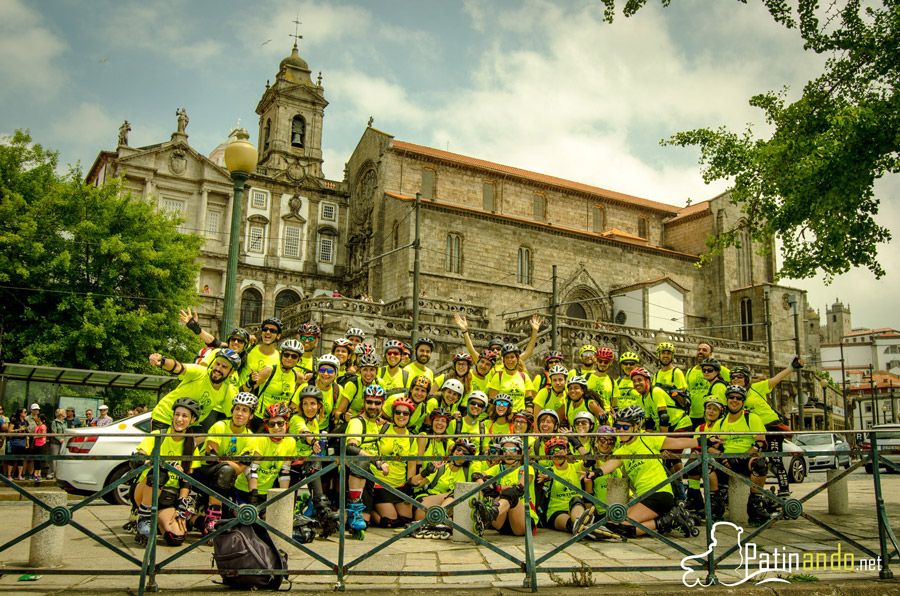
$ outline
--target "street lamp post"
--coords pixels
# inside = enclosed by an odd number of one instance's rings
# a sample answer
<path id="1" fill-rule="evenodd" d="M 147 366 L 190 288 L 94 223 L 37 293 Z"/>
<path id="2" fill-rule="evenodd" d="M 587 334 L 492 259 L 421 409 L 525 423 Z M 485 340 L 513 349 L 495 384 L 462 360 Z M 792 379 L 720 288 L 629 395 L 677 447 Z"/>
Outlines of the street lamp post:
<path id="1" fill-rule="evenodd" d="M 232 140 L 226 147 L 224 157 L 226 167 L 230 172 L 233 183 L 233 197 L 227 267 L 225 285 L 223 316 L 220 337 L 226 337 L 235 322 L 235 312 L 237 273 L 242 207 L 242 197 L 245 183 L 251 173 L 255 170 L 257 162 L 257 151 L 249 141 L 249 134 L 244 128 L 238 128 L 231 133 Z"/>

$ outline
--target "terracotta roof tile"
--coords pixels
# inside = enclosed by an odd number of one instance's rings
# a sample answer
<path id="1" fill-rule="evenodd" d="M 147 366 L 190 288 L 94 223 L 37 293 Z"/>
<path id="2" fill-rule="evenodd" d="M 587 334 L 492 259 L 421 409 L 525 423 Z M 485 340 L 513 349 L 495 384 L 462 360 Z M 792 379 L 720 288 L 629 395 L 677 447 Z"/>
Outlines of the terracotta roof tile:
<path id="1" fill-rule="evenodd" d="M 679 209 L 676 217 L 670 220 L 666 221 L 666 225 L 670 225 L 705 213 L 706 212 L 710 211 L 710 200 L 702 201 Z"/>
<path id="2" fill-rule="evenodd" d="M 586 184 L 484 160 L 403 141 L 391 140 L 391 147 L 399 151 L 433 158 L 448 162 L 516 177 L 526 180 L 558 187 L 563 189 L 586 193 L 602 198 L 658 211 L 672 215 L 676 215 L 679 211 L 679 207 Z"/>
<path id="3" fill-rule="evenodd" d="M 649 240 L 639 236 L 614 227 L 604 231 L 600 235 L 604 237 L 613 237 L 633 242 L 637 242 L 643 244 L 649 244 Z"/>

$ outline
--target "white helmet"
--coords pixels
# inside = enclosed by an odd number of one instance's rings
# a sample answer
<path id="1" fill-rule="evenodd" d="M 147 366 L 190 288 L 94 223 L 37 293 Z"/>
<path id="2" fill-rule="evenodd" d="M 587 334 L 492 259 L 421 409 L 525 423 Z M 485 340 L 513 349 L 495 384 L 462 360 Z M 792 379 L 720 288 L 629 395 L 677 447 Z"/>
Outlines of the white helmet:
<path id="1" fill-rule="evenodd" d="M 565 376 L 569 375 L 568 374 L 568 369 L 564 365 L 560 364 L 554 364 L 549 368 L 548 372 L 548 376 L 552 376 L 558 374 Z"/>
<path id="2" fill-rule="evenodd" d="M 255 394 L 247 392 L 241 392 L 234 397 L 232 402 L 233 406 L 240 405 L 248 407 L 252 412 L 255 410 L 258 403 L 258 398 Z"/>
<path id="3" fill-rule="evenodd" d="M 449 389 L 457 393 L 461 396 L 463 395 L 465 391 L 463 383 L 457 379 L 446 379 L 442 386 L 442 390 L 445 389 Z"/>
<path id="4" fill-rule="evenodd" d="M 324 354 L 319 357 L 317 361 L 318 365 L 327 364 L 333 366 L 337 371 L 340 367 L 340 363 L 337 357 L 332 354 Z"/>

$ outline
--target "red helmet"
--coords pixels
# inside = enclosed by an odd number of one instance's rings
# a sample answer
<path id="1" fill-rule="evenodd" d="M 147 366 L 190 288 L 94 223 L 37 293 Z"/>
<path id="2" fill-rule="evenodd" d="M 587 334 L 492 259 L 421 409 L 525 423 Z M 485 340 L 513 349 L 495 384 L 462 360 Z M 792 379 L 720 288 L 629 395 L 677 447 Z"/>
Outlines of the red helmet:
<path id="1" fill-rule="evenodd" d="M 554 350 L 547 353 L 544 358 L 544 363 L 546 367 L 549 364 L 554 361 L 561 361 L 565 358 L 561 351 Z"/>
<path id="2" fill-rule="evenodd" d="M 479 357 L 481 359 L 485 359 L 492 363 L 495 363 L 498 357 L 498 353 L 496 351 L 488 349 L 484 349 L 481 353 Z"/>
<path id="3" fill-rule="evenodd" d="M 409 411 L 411 415 L 416 408 L 416 404 L 412 400 L 405 397 L 400 397 L 393 402 L 391 407 L 392 413 L 395 412 L 398 406 L 405 406 Z"/>
<path id="4" fill-rule="evenodd" d="M 340 337 L 333 341 L 332 351 L 338 347 L 343 347 L 349 350 L 353 343 L 349 339 L 342 337 Z"/>
<path id="5" fill-rule="evenodd" d="M 546 453 L 550 454 L 553 449 L 559 447 L 563 448 L 568 452 L 568 441 L 565 437 L 561 436 L 555 436 L 546 440 L 544 444 Z"/>
<path id="6" fill-rule="evenodd" d="M 614 353 L 612 349 L 608 347 L 604 346 L 599 348 L 597 352 L 597 360 L 608 360 L 610 361 L 614 359 Z"/>
<path id="7" fill-rule="evenodd" d="M 308 322 L 301 325 L 299 331 L 300 335 L 318 337 L 321 335 L 321 331 L 320 327 L 316 324 L 312 322 Z"/>
<path id="8" fill-rule="evenodd" d="M 454 364 L 460 361 L 464 361 L 471 365 L 473 361 L 472 357 L 466 352 L 458 352 L 453 356 L 453 360 Z"/>
<path id="9" fill-rule="evenodd" d="M 640 376 L 644 377 L 649 380 L 652 380 L 652 375 L 645 368 L 641 367 L 637 367 L 631 372 L 630 377 Z"/>
<path id="10" fill-rule="evenodd" d="M 291 413 L 290 409 L 287 404 L 281 402 L 277 402 L 269 405 L 265 410 L 265 419 L 268 419 L 278 417 L 289 418 Z"/>

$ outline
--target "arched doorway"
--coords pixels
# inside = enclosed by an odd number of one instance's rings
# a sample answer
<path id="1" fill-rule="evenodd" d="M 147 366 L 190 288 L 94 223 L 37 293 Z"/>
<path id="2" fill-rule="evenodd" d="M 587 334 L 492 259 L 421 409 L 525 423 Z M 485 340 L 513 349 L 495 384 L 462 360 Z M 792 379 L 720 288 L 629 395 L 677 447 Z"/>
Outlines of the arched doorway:
<path id="1" fill-rule="evenodd" d="M 588 286 L 580 285 L 569 291 L 566 296 L 561 302 L 565 303 L 564 312 L 567 317 L 589 321 L 608 320 L 607 308 L 603 296 L 594 289 Z"/>
<path id="2" fill-rule="evenodd" d="M 277 318 L 281 319 L 283 310 L 288 307 L 300 301 L 300 297 L 298 293 L 292 290 L 283 290 L 277 295 L 275 300 L 274 315 Z"/>
<path id="3" fill-rule="evenodd" d="M 262 318 L 262 294 L 256 289 L 251 287 L 244 290 L 241 296 L 240 321 L 240 326 L 245 328 L 260 322 Z"/>

